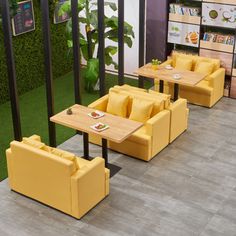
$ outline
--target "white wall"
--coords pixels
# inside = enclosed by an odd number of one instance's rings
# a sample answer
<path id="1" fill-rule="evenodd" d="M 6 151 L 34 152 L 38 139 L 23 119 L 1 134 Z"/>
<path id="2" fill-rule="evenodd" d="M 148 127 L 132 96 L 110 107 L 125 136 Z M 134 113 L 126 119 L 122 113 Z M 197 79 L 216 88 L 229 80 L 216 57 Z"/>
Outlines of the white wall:
<path id="1" fill-rule="evenodd" d="M 135 0 L 125 0 L 125 19 L 129 24 L 133 26 L 133 28 L 135 35 L 135 40 L 134 38 L 132 49 L 127 46 L 125 46 L 125 74 L 132 75 L 133 75 L 133 72 L 138 68 L 139 42 L 139 1 Z M 117 15 L 118 12 L 114 12 L 108 7 L 106 7 L 105 12 L 107 16 Z M 118 44 L 110 41 L 111 40 L 106 40 L 106 45 L 116 45 Z M 113 66 L 108 66 L 110 67 L 105 68 L 109 70 L 115 71 L 115 70 Z M 115 61 L 118 62 L 118 53 L 114 58 Z M 111 2 L 115 2 L 118 6 L 118 1 L 116 0 L 109 0 Z M 81 30 L 84 34 L 84 26 L 82 26 Z M 85 63 L 85 61 L 82 62 Z"/>
<path id="2" fill-rule="evenodd" d="M 125 46 L 125 73 L 131 75 L 132 75 L 134 71 L 138 68 L 139 50 L 139 1 L 135 0 L 125 0 L 125 19 L 129 24 L 133 26 L 133 28 L 135 35 L 135 40 L 134 38 L 132 49 L 127 46 Z M 111 15 L 110 16 L 114 15 L 112 11 L 110 11 L 107 7 L 106 11 L 107 15 Z M 110 40 L 106 40 L 106 45 L 110 45 L 113 44 L 114 46 L 114 43 L 109 41 Z M 118 62 L 118 57 L 116 56 L 114 61 Z M 115 70 L 113 69 L 115 68 L 111 67 L 106 68 L 108 69 Z M 117 3 L 117 0 L 112 0 L 112 1 Z"/>

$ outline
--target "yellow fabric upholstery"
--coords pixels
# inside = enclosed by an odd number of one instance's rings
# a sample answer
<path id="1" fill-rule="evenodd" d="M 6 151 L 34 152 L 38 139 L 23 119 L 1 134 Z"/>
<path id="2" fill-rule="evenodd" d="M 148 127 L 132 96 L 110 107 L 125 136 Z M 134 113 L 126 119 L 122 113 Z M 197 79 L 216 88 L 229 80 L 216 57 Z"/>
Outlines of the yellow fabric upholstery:
<path id="1" fill-rule="evenodd" d="M 201 61 L 197 63 L 194 71 L 200 73 L 204 74 L 208 76 L 208 75 L 212 74 L 214 68 L 214 64 L 210 62 L 207 62 Z"/>
<path id="2" fill-rule="evenodd" d="M 166 109 L 170 111 L 170 129 L 169 140 L 170 144 L 172 142 L 181 134 L 187 129 L 188 121 L 188 116 L 189 110 L 187 107 L 187 100 L 185 99 L 181 99 L 181 98 L 176 101 L 172 103 L 170 102 L 168 107 Z M 160 95 L 159 94 L 161 93 L 151 90 L 148 92 L 154 96 Z M 170 94 L 165 96 L 169 96 L 170 98 Z"/>
<path id="3" fill-rule="evenodd" d="M 181 70 L 187 70 L 191 71 L 192 69 L 192 59 L 188 58 L 183 58 L 185 57 L 181 58 L 183 57 L 179 57 L 176 59 L 176 63 L 175 68 Z"/>
<path id="4" fill-rule="evenodd" d="M 212 107 L 223 95 L 224 87 L 225 73 L 225 69 L 220 67 L 220 60 L 218 59 L 207 58 L 194 55 L 188 55 L 180 53 L 173 52 L 171 57 L 172 58 L 162 64 L 167 64 L 171 63 L 171 65 L 175 68 L 178 57 L 179 58 L 191 59 L 193 63 L 192 67 L 192 71 L 196 71 L 207 74 L 206 78 L 200 82 L 195 86 L 191 86 L 179 85 L 179 96 L 188 100 L 188 102 L 199 105 L 208 107 Z M 168 83 L 168 88 L 164 90 L 173 96 L 174 92 L 173 85 L 172 83 Z M 200 66 L 204 64 L 206 66 Z M 164 87 L 167 87 L 166 83 Z M 212 72 L 210 73 L 211 68 Z"/>
<path id="5" fill-rule="evenodd" d="M 127 115 L 127 107 L 129 100 L 129 96 L 127 95 L 119 95 L 116 93 L 110 92 L 109 95 L 108 99 L 108 103 L 106 111 L 111 114 L 123 117 L 126 117 Z"/>
<path id="6" fill-rule="evenodd" d="M 44 147 L 45 145 L 45 144 L 39 141 L 35 140 L 31 138 L 26 138 L 24 137 L 22 142 L 33 147 L 40 149 Z"/>
<path id="7" fill-rule="evenodd" d="M 90 161 L 83 160 L 84 166 L 83 164 L 79 170 L 74 171 L 74 166 L 72 161 L 62 158 L 51 153 L 24 143 L 25 142 L 12 141 L 9 148 L 6 152 L 8 172 L 9 176 L 9 182 L 11 189 L 22 194 L 48 205 L 79 219 L 100 201 L 109 193 L 109 178 L 106 176 L 109 175 L 104 166 L 104 159 L 98 157 Z M 75 157 L 79 160 L 82 158 Z"/>
<path id="8" fill-rule="evenodd" d="M 109 90 L 118 94 L 129 94 L 130 98 L 130 110 L 131 110 L 133 99 L 139 99 L 154 103 L 153 110 L 156 109 L 156 113 L 151 114 L 151 118 L 147 120 L 142 128 L 141 128 L 124 141 L 121 143 L 115 143 L 108 140 L 108 147 L 111 149 L 142 160 L 147 161 L 151 160 L 154 156 L 169 144 L 170 126 L 170 110 L 165 110 L 164 108 L 166 103 L 170 106 L 170 95 L 154 95 L 143 91 L 132 89 L 128 90 L 120 88 L 123 86 L 116 87 Z M 107 97 L 103 97 L 88 106 L 97 110 L 100 107 L 104 107 L 107 103 Z M 101 139 L 99 136 L 90 134 L 89 137 L 90 142 L 101 145 Z"/>
<path id="9" fill-rule="evenodd" d="M 146 122 L 150 117 L 153 107 L 153 102 L 145 100 L 141 100 L 141 99 L 134 98 L 133 100 L 131 113 L 129 117 L 129 119 L 140 122 Z"/>
<path id="10" fill-rule="evenodd" d="M 120 94 L 129 95 L 129 101 L 128 106 L 127 117 L 129 117 L 132 109 L 133 98 L 137 98 L 141 100 L 145 100 L 152 101 L 153 103 L 153 109 L 151 114 L 151 118 L 152 117 L 164 109 L 165 105 L 165 97 L 158 97 L 154 98 L 153 96 L 146 92 L 138 91 L 133 90 L 132 92 L 130 91 L 123 90 L 123 89 L 112 88 L 111 87 L 110 92 L 115 92 Z"/>

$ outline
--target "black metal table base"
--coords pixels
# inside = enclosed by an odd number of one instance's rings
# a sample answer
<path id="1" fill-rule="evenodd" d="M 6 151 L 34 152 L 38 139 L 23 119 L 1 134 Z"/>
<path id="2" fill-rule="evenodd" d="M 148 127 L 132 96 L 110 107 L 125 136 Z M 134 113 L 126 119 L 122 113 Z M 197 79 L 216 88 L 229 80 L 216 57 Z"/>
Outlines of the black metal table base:
<path id="1" fill-rule="evenodd" d="M 106 167 L 107 168 L 110 170 L 110 178 L 111 178 L 121 170 L 122 168 L 116 165 L 109 163 L 108 163 Z"/>
<path id="2" fill-rule="evenodd" d="M 176 84 L 175 82 L 174 87 L 174 101 L 178 100 L 179 96 L 179 84 Z"/>
<path id="3" fill-rule="evenodd" d="M 159 92 L 162 93 L 164 92 L 164 81 L 163 80 L 159 80 Z"/>
<path id="4" fill-rule="evenodd" d="M 105 167 L 109 169 L 110 169 L 110 178 L 112 177 L 121 170 L 121 167 L 117 166 L 113 164 L 108 163 L 108 152 L 107 141 L 106 139 L 102 139 L 102 157 L 104 158 L 105 162 Z M 89 155 L 89 138 L 88 133 L 83 132 L 83 149 L 84 153 L 83 158 L 87 160 L 91 160 L 94 159 L 90 156 Z"/>

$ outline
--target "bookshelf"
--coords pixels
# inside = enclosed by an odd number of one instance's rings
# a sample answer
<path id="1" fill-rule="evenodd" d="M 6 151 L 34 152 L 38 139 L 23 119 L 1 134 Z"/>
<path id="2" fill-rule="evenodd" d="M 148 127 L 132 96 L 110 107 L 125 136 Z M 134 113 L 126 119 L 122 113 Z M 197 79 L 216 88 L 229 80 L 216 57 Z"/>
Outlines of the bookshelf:
<path id="1" fill-rule="evenodd" d="M 172 49 L 184 51 L 206 57 L 217 58 L 221 60 L 221 66 L 226 69 L 225 90 L 224 95 L 232 98 L 236 98 L 236 22 L 236 15 L 234 14 L 236 6 L 236 0 L 168 0 L 169 7 L 168 34 L 167 40 L 170 45 L 172 45 Z"/>

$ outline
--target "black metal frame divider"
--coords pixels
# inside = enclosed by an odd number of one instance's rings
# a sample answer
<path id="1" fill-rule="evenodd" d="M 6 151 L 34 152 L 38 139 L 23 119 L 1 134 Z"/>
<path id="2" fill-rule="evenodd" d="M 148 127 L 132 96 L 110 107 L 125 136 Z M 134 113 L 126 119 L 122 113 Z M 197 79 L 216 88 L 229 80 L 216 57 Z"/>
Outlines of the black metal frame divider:
<path id="1" fill-rule="evenodd" d="M 50 117 L 54 115 L 54 94 L 53 85 L 52 64 L 52 54 L 51 50 L 50 31 L 50 26 L 49 9 L 48 0 L 41 0 L 40 3 L 41 4 L 42 18 L 43 37 L 44 43 L 44 51 L 45 71 L 46 92 L 47 100 L 48 124 L 49 138 L 50 147 L 51 146 L 55 147 L 56 145 L 56 132 L 55 123 L 54 123 L 50 121 Z"/>
<path id="2" fill-rule="evenodd" d="M 11 21 L 10 17 L 8 0 L 0 0 L 2 11 L 2 18 L 4 37 L 4 42 L 6 50 L 6 56 L 8 71 L 9 88 L 10 92 L 11 106 L 15 140 L 21 141 L 22 137 L 20 117 L 19 101 L 18 97 L 16 79 L 16 74 L 12 43 L 12 36 L 10 23 Z M 54 94 L 53 85 L 52 62 L 52 57 L 50 35 L 50 24 L 48 0 L 40 0 L 42 15 L 42 25 L 43 31 L 44 51 L 45 73 L 48 121 L 48 126 L 50 146 L 56 146 L 56 124 L 50 121 L 50 117 L 54 115 Z M 81 104 L 80 68 L 80 58 L 79 35 L 78 4 L 78 0 L 71 0 L 73 45 L 73 52 L 74 62 L 73 66 L 74 74 L 74 85 L 75 103 Z M 104 96 L 106 92 L 105 83 L 105 40 L 104 36 L 105 32 L 104 17 L 104 0 L 98 0 L 98 24 L 99 46 L 98 50 L 99 68 L 100 96 Z M 119 24 L 118 31 L 119 64 L 118 77 L 118 82 L 121 86 L 124 82 L 124 0 L 119 0 L 118 5 L 118 19 Z M 140 18 L 139 23 L 139 38 L 140 42 L 139 49 L 139 66 L 144 65 L 145 47 L 145 39 L 144 35 L 145 31 L 145 12 L 146 0 L 139 0 L 139 14 Z M 84 134 L 84 157 L 89 159 L 89 151 L 88 134 Z M 102 138 L 102 153 L 105 160 L 106 166 L 109 165 L 107 159 L 107 140 Z M 139 86 L 142 87 L 144 83 L 143 78 L 139 78 Z M 119 167 L 115 167 L 116 169 L 120 169 Z"/>
<path id="3" fill-rule="evenodd" d="M 11 106 L 12 117 L 14 133 L 14 139 L 20 141 L 22 140 L 22 135 L 21 126 L 20 115 L 19 102 L 17 90 L 16 75 L 15 62 L 13 53 L 12 40 L 12 35 L 10 23 L 10 18 L 9 5 L 8 0 L 1 0 L 2 20 L 3 29 L 4 37 L 4 41 L 6 56 L 7 67 L 8 73 L 8 79 L 10 96 Z"/>
<path id="4" fill-rule="evenodd" d="M 145 54 L 145 27 L 146 9 L 146 0 L 139 0 L 139 67 L 142 67 L 145 63 L 145 58 L 144 60 Z M 139 77 L 139 87 L 142 88 L 144 87 L 144 79 L 143 77 Z"/>
<path id="5" fill-rule="evenodd" d="M 119 66 L 118 71 L 118 83 L 119 85 L 123 85 L 124 83 L 124 0 L 118 0 L 118 54 L 119 52 L 118 58 L 119 62 L 118 63 Z"/>

